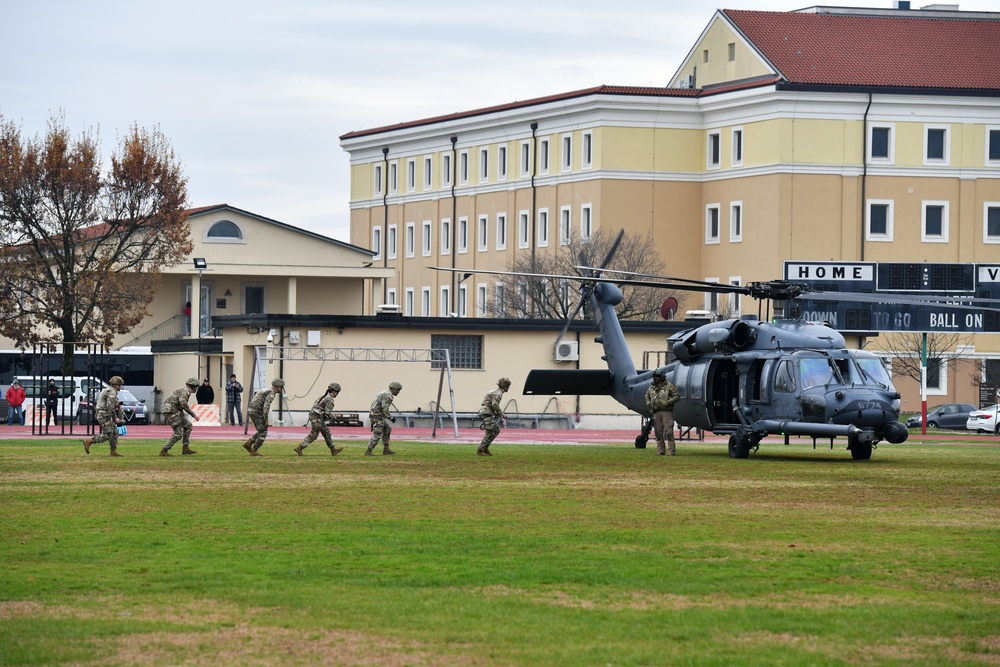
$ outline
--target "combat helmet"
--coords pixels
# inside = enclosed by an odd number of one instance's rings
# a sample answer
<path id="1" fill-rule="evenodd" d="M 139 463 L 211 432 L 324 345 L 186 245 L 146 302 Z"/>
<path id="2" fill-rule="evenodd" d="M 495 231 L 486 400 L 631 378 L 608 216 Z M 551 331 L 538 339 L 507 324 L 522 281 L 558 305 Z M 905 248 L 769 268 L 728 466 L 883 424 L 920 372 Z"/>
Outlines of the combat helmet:
<path id="1" fill-rule="evenodd" d="M 333 382 L 328 385 L 328 391 L 334 391 L 339 393 L 341 390 L 341 386 L 339 383 Z"/>
<path id="2" fill-rule="evenodd" d="M 198 379 L 193 377 L 189 377 L 185 382 L 186 386 L 193 387 L 197 387 L 202 383 Z"/>
<path id="3" fill-rule="evenodd" d="M 395 390 L 397 391 L 401 391 L 402 387 L 402 385 L 398 382 L 393 381 L 389 385 L 389 389 Z"/>
<path id="4" fill-rule="evenodd" d="M 108 384 L 119 388 L 124 385 L 124 381 L 122 377 L 117 375 L 109 378 Z"/>
<path id="5" fill-rule="evenodd" d="M 278 388 L 282 388 L 286 385 L 285 384 L 284 380 L 280 378 L 275 378 L 277 379 L 272 380 L 271 385 L 274 387 Z"/>
<path id="6" fill-rule="evenodd" d="M 502 389 L 509 389 L 511 385 L 510 379 L 506 377 L 502 377 L 498 380 L 497 385 Z"/>

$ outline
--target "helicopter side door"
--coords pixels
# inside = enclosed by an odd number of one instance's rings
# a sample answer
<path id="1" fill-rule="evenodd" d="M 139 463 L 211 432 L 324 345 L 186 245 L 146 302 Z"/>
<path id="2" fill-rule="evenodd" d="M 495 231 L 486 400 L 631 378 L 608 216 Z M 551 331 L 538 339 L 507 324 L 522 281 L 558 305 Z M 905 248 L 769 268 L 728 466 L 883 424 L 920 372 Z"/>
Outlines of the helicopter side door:
<path id="1" fill-rule="evenodd" d="M 799 371 L 796 361 L 792 359 L 782 359 L 777 362 L 773 376 L 773 391 L 772 406 L 776 415 L 783 419 L 790 419 L 797 420 L 801 418 L 801 411 L 798 399 L 801 388 L 798 383 Z"/>
<path id="2" fill-rule="evenodd" d="M 731 429 L 738 429 L 739 423 L 734 408 L 734 403 L 737 402 L 739 389 L 739 375 L 737 364 L 731 359 L 715 359 L 711 364 L 707 380 L 706 403 L 709 409 L 710 418 L 714 428 Z"/>

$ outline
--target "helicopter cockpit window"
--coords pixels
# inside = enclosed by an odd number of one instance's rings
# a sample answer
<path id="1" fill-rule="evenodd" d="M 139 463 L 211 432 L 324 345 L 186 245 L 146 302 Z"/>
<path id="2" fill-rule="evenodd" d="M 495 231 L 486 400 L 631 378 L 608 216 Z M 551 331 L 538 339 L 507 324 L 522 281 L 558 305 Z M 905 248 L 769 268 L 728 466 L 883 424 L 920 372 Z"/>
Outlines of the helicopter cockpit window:
<path id="1" fill-rule="evenodd" d="M 801 385 L 804 388 L 822 386 L 826 386 L 837 381 L 837 377 L 831 364 L 829 359 L 823 357 L 821 358 L 801 358 L 799 362 Z"/>
<path id="2" fill-rule="evenodd" d="M 785 360 L 780 363 L 775 373 L 775 383 L 774 381 L 775 390 L 781 392 L 792 392 L 796 390 L 795 369 L 791 361 Z"/>
<path id="3" fill-rule="evenodd" d="M 866 377 L 866 384 L 870 384 L 873 382 L 888 388 L 892 388 L 893 386 L 891 379 L 880 358 L 875 356 L 859 356 L 855 358 L 858 365 L 861 369 Z"/>

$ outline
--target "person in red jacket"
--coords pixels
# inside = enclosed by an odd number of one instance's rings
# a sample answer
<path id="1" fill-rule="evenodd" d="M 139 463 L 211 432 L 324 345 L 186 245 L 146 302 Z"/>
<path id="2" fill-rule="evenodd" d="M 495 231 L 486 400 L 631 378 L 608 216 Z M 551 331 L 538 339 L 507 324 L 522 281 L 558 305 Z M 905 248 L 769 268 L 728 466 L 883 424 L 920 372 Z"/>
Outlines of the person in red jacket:
<path id="1" fill-rule="evenodd" d="M 13 421 L 16 415 L 19 425 L 23 426 L 24 422 L 22 408 L 25 397 L 25 392 L 16 379 L 15 379 L 6 393 L 5 397 L 8 402 L 8 426 L 13 425 Z"/>

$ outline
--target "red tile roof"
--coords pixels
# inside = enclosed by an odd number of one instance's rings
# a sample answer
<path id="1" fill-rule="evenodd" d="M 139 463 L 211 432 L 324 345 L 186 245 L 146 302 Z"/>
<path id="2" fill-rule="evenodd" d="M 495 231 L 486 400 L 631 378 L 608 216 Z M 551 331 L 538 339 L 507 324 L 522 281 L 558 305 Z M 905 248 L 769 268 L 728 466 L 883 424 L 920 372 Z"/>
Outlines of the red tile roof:
<path id="1" fill-rule="evenodd" d="M 724 14 L 775 67 L 788 82 L 813 85 L 863 86 L 992 91 L 1000 91 L 1000 20 L 985 20 L 925 17 L 858 16 L 814 13 L 722 10 Z"/>

